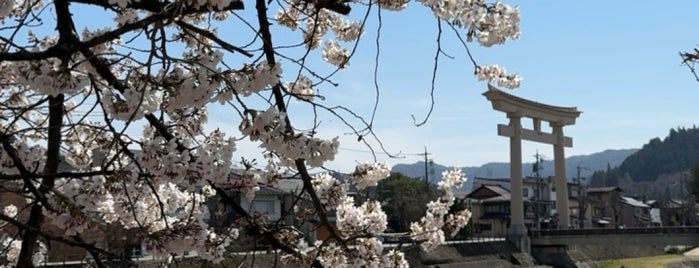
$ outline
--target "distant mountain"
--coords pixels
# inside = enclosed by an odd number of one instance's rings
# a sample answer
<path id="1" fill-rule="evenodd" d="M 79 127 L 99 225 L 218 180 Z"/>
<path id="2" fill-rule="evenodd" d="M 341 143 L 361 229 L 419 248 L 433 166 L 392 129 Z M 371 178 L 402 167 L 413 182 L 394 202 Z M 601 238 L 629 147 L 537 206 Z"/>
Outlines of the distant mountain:
<path id="1" fill-rule="evenodd" d="M 638 151 L 638 149 L 621 149 L 619 150 L 606 150 L 602 152 L 588 155 L 573 156 L 566 158 L 566 176 L 570 181 L 577 176 L 577 167 L 581 166 L 580 177 L 590 177 L 594 171 L 605 170 L 609 167 L 613 168 L 619 165 L 630 155 Z M 509 163 L 492 162 L 478 167 L 463 167 L 461 168 L 469 178 L 478 177 L 487 177 L 498 178 L 509 177 L 510 171 L 510 167 Z M 420 161 L 412 164 L 398 164 L 393 166 L 392 171 L 401 173 L 410 177 L 425 179 L 425 166 L 424 161 Z M 427 169 L 430 182 L 437 182 L 441 177 L 441 173 L 451 167 L 444 166 L 437 163 L 433 163 Z M 554 164 L 552 159 L 544 160 L 540 174 L 542 176 L 551 176 L 554 172 Z M 533 163 L 523 163 L 522 170 L 524 176 L 533 175 L 532 168 Z M 470 179 L 464 189 L 471 189 L 472 184 Z"/>

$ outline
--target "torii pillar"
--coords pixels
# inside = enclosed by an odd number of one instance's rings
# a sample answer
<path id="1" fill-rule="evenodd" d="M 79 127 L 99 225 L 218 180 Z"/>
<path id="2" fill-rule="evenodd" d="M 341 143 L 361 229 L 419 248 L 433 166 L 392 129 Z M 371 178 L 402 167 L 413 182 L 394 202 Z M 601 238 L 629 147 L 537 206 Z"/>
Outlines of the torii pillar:
<path id="1" fill-rule="evenodd" d="M 520 98 L 506 93 L 488 84 L 488 90 L 483 94 L 492 104 L 494 110 L 505 112 L 510 121 L 508 125 L 498 124 L 498 135 L 510 137 L 510 165 L 511 205 L 510 226 L 508 230 L 508 236 L 523 252 L 529 252 L 530 244 L 524 222 L 524 209 L 522 185 L 522 167 L 521 144 L 522 139 L 554 145 L 556 201 L 556 209 L 558 213 L 558 228 L 568 228 L 569 222 L 568 192 L 566 179 L 564 147 L 572 147 L 572 138 L 563 135 L 563 126 L 573 125 L 581 112 L 574 107 L 561 107 L 544 104 Z M 521 122 L 522 117 L 532 118 L 532 129 L 523 128 Z M 552 129 L 551 133 L 543 132 L 541 128 L 541 121 L 547 121 Z"/>

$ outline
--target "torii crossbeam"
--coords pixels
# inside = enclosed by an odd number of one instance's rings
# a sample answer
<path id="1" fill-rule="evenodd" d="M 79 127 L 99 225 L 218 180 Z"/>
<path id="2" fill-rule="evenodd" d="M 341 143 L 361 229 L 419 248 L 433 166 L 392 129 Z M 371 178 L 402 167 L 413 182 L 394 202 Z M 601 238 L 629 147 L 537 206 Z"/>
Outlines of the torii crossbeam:
<path id="1" fill-rule="evenodd" d="M 504 92 L 489 84 L 488 90 L 482 94 L 492 103 L 493 109 L 505 113 L 510 121 L 508 125 L 498 124 L 498 135 L 510 137 L 511 193 L 511 222 L 508 231 L 510 237 L 518 238 L 520 249 L 529 248 L 528 243 L 520 240 L 525 240 L 527 231 L 524 224 L 522 180 L 522 167 L 521 144 L 522 139 L 554 145 L 555 177 L 556 197 L 556 209 L 558 213 L 558 228 L 568 228 L 569 224 L 568 192 L 566 179 L 564 147 L 573 147 L 572 138 L 563 135 L 563 126 L 575 124 L 576 118 L 582 113 L 574 107 L 560 107 L 540 103 L 521 98 Z M 523 117 L 532 119 L 532 129 L 523 128 L 521 122 Z M 541 128 L 541 121 L 547 121 L 552 129 L 551 133 L 543 132 Z"/>

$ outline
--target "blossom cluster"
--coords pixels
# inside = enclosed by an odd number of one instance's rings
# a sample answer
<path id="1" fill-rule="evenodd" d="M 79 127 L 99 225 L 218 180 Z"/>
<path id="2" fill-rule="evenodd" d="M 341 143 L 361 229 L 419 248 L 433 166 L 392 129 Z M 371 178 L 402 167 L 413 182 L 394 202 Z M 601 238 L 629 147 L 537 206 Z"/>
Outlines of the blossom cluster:
<path id="1" fill-rule="evenodd" d="M 319 173 L 313 177 L 312 183 L 315 191 L 317 192 L 321 203 L 322 203 L 328 211 L 335 208 L 342 202 L 341 198 L 345 197 L 347 194 L 347 185 L 346 185 L 327 173 Z"/>
<path id="2" fill-rule="evenodd" d="M 243 120 L 239 128 L 243 134 L 249 137 L 251 141 L 257 141 L 261 142 L 260 147 L 264 148 L 268 151 L 279 155 L 284 160 L 292 162 L 297 159 L 304 159 L 309 166 L 316 167 L 322 166 L 325 162 L 334 160 L 339 144 L 337 136 L 331 140 L 325 140 L 302 134 L 290 135 L 286 122 L 287 118 L 286 113 L 278 111 L 274 105 L 265 111 L 253 113 L 252 120 L 248 119 Z"/>
<path id="3" fill-rule="evenodd" d="M 10 13 L 14 7 L 15 1 L 2 1 L 0 4 L 0 18 L 4 17 L 10 14 Z"/>
<path id="4" fill-rule="evenodd" d="M 432 9 L 435 15 L 440 18 L 455 23 L 453 24 L 467 28 L 469 40 L 475 36 L 480 44 L 487 47 L 497 44 L 501 44 L 510 39 L 517 39 L 520 33 L 519 26 L 520 18 L 518 8 L 510 6 L 501 2 L 497 2 L 493 4 L 489 4 L 482 0 L 451 1 L 443 0 L 417 0 Z"/>
<path id="5" fill-rule="evenodd" d="M 344 68 L 348 66 L 349 56 L 349 52 L 347 49 L 340 47 L 338 43 L 331 39 L 325 42 L 322 53 L 323 59 L 328 62 L 340 68 Z"/>
<path id="6" fill-rule="evenodd" d="M 398 11 L 402 10 L 406 8 L 409 2 L 409 0 L 375 0 L 374 2 L 378 4 L 381 8 L 388 10 L 394 11 Z"/>
<path id="7" fill-rule="evenodd" d="M 312 101 L 314 96 L 313 97 L 314 92 L 313 88 L 313 82 L 307 77 L 301 74 L 295 82 L 286 83 L 286 89 L 297 97 L 305 100 Z"/>
<path id="8" fill-rule="evenodd" d="M 22 244 L 22 240 L 18 238 L 5 235 L 1 235 L 0 238 L 0 250 L 1 248 L 3 253 L 0 257 L 0 268 L 11 267 L 15 267 L 20 254 Z M 44 259 L 47 253 L 47 249 L 44 243 L 39 242 L 37 245 L 37 249 L 32 256 L 32 261 L 33 265 L 38 266 Z"/>
<path id="9" fill-rule="evenodd" d="M 391 167 L 386 163 L 361 163 L 356 166 L 355 171 L 351 175 L 352 181 L 360 190 L 370 186 L 376 186 L 379 181 L 390 176 Z"/>
<path id="10" fill-rule="evenodd" d="M 182 2 L 184 2 L 188 5 L 195 7 L 208 7 L 213 8 L 222 9 L 229 5 L 233 0 L 187 0 Z M 115 4 L 122 8 L 126 7 L 131 3 L 141 1 L 139 0 L 110 0 L 107 2 L 111 5 Z"/>
<path id="11" fill-rule="evenodd" d="M 461 228 L 467 224 L 470 218 L 471 214 L 468 210 L 458 212 L 456 217 L 449 215 L 449 210 L 456 200 L 453 191 L 453 187 L 461 187 L 466 179 L 461 170 L 455 169 L 446 171 L 442 173 L 442 181 L 438 182 L 438 187 L 442 194 L 439 200 L 428 202 L 426 215 L 421 218 L 420 222 L 412 222 L 410 228 L 413 239 L 422 242 L 421 247 L 426 251 L 431 251 L 444 242 L 446 238 L 442 229 L 446 225 L 445 218 L 452 231 L 452 235 L 456 234 Z"/>
<path id="12" fill-rule="evenodd" d="M 246 97 L 261 91 L 279 83 L 279 77 L 282 72 L 282 68 L 280 62 L 272 66 L 265 61 L 263 61 L 253 66 L 249 65 L 244 66 L 241 70 L 232 72 L 226 74 L 226 82 L 232 91 L 224 96 L 228 97 L 221 100 L 229 100 L 232 95 L 229 95 L 234 92 Z"/>
<path id="13" fill-rule="evenodd" d="M 374 267 L 403 268 L 410 267 L 405 257 L 404 253 L 394 249 L 384 252 L 384 246 L 382 241 L 374 236 L 370 238 L 358 238 L 350 242 L 351 249 L 346 248 L 334 242 L 330 242 L 316 241 L 311 247 L 300 241 L 296 247 L 300 249 L 297 255 L 289 254 L 284 254 L 281 259 L 283 263 L 287 264 L 306 265 L 310 264 L 310 260 L 316 260 L 325 267 Z"/>
<path id="14" fill-rule="evenodd" d="M 13 69 L 16 73 L 15 77 L 19 78 L 17 83 L 24 85 L 44 94 L 54 96 L 60 93 L 69 92 L 76 92 L 88 85 L 89 81 L 88 77 L 76 71 L 72 71 L 62 67 L 59 59 L 48 59 L 31 62 L 11 63 L 15 65 Z"/>
<path id="15" fill-rule="evenodd" d="M 476 76 L 478 80 L 492 82 L 497 82 L 497 85 L 512 89 L 519 87 L 520 83 L 522 79 L 518 74 L 507 74 L 506 69 L 497 65 L 491 65 L 489 66 L 485 65 L 483 66 L 476 66 Z"/>
<path id="16" fill-rule="evenodd" d="M 281 259 L 286 263 L 306 263 L 311 259 L 318 260 L 321 264 L 342 267 L 352 264 L 361 267 L 409 267 L 403 253 L 395 250 L 384 252 L 384 246 L 378 238 L 387 228 L 387 217 L 378 201 L 370 200 L 365 202 L 361 205 L 357 206 L 353 197 L 345 196 L 339 200 L 340 204 L 336 207 L 336 226 L 343 238 L 357 237 L 350 242 L 352 250 L 343 250 L 344 247 L 333 242 L 327 243 L 318 240 L 312 247 L 294 240 L 297 245 L 299 255 L 285 254 Z M 430 202 L 425 216 L 418 222 L 412 223 L 410 236 L 421 245 L 426 252 L 434 249 L 445 241 L 445 236 L 443 228 L 450 230 L 452 236 L 468 223 L 472 213 L 467 210 L 460 211 L 454 214 L 449 214 L 449 209 L 455 202 L 453 188 L 462 186 L 466 179 L 460 169 L 445 171 L 442 175 L 442 179 L 438 184 L 438 188 L 443 194 L 438 200 Z M 323 193 L 325 187 L 319 187 L 321 182 L 328 186 L 332 182 L 339 186 L 338 182 L 327 175 L 320 175 L 315 177 L 314 184 L 319 193 Z M 385 167 L 385 165 L 373 165 L 364 164 L 357 167 L 357 171 L 362 171 L 366 174 L 378 167 Z"/>
<path id="17" fill-rule="evenodd" d="M 162 103 L 163 99 L 162 92 L 154 88 L 140 79 L 130 79 L 127 89 L 121 93 L 108 89 L 102 89 L 102 105 L 107 113 L 117 120 L 128 121 L 142 119 L 145 115 L 156 111 Z"/>
<path id="18" fill-rule="evenodd" d="M 0 249 L 3 254 L 0 254 L 0 268 L 9 267 L 14 267 L 16 264 L 20 253 L 22 242 L 20 237 L 9 235 L 2 230 L 10 224 L 6 222 L 0 221 Z M 42 261 L 46 254 L 46 248 L 44 243 L 38 243 L 37 249 L 32 256 L 33 265 L 38 265 Z M 18 218 L 18 208 L 12 204 L 4 206 L 1 213 L 5 216 L 17 220 L 22 220 Z"/>
<path id="19" fill-rule="evenodd" d="M 11 144 L 15 147 L 15 152 L 20 161 L 25 167 L 27 169 L 34 172 L 35 171 L 43 170 L 45 163 L 46 149 L 38 144 L 31 145 L 20 141 L 16 141 Z M 18 175 L 19 173 L 17 166 L 11 156 L 4 149 L 0 148 L 0 174 L 7 174 Z"/>
<path id="20" fill-rule="evenodd" d="M 374 200 L 367 201 L 358 207 L 355 204 L 354 197 L 346 196 L 342 198 L 340 205 L 337 208 L 337 221 L 336 223 L 338 230 L 346 236 L 361 234 L 366 234 L 377 235 L 384 232 L 387 227 L 387 217 L 379 202 Z"/>
<path id="21" fill-rule="evenodd" d="M 27 1 L 10 0 L 0 1 L 0 20 L 13 16 L 17 17 L 23 13 L 23 8 L 28 5 Z M 34 9 L 37 9 L 43 7 L 43 2 L 38 2 L 34 4 Z"/>
<path id="22" fill-rule="evenodd" d="M 302 29 L 304 42 L 307 47 L 311 49 L 316 48 L 319 44 L 324 43 L 322 54 L 322 58 L 326 61 L 340 68 L 344 68 L 349 66 L 350 51 L 345 48 L 341 47 L 339 41 L 350 42 L 358 40 L 363 32 L 363 24 L 357 21 L 350 21 L 345 19 L 341 16 L 325 9 L 318 9 L 308 3 L 304 3 L 300 0 L 292 0 L 287 7 L 281 7 L 275 15 L 275 20 L 281 25 L 297 31 L 300 27 L 299 21 L 304 21 L 306 27 Z M 324 36 L 331 30 L 336 39 L 329 38 L 324 42 L 322 41 Z"/>

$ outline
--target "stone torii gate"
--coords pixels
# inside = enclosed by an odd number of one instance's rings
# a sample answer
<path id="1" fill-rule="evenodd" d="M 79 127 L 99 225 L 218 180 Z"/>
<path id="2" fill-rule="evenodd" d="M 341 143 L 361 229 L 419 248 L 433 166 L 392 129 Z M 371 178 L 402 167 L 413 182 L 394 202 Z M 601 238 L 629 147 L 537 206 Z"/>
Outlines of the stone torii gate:
<path id="1" fill-rule="evenodd" d="M 506 93 L 488 84 L 488 91 L 482 93 L 492 104 L 494 110 L 505 112 L 510 121 L 508 125 L 498 124 L 498 135 L 509 137 L 510 141 L 511 220 L 508 235 L 524 252 L 529 250 L 529 241 L 526 228 L 524 224 L 522 178 L 522 167 L 521 144 L 522 139 L 554 145 L 554 150 L 556 199 L 556 209 L 558 213 L 558 228 L 568 228 L 569 222 L 568 192 L 566 179 L 564 147 L 572 147 L 572 138 L 563 135 L 563 126 L 575 124 L 576 118 L 582 113 L 574 107 L 559 107 L 540 103 L 521 98 Z M 523 128 L 521 122 L 523 117 L 532 119 L 533 125 L 532 129 Z M 544 132 L 541 128 L 542 121 L 548 122 L 551 128 L 551 133 Z"/>

